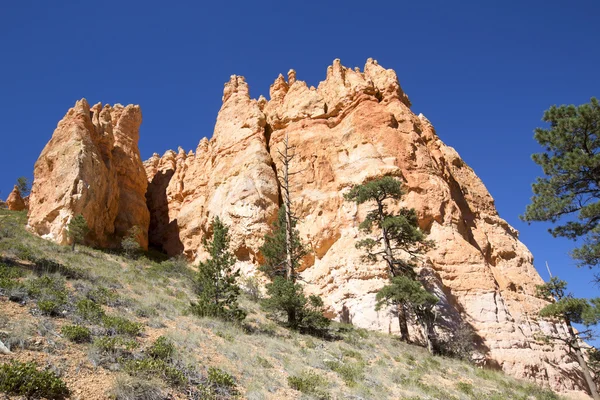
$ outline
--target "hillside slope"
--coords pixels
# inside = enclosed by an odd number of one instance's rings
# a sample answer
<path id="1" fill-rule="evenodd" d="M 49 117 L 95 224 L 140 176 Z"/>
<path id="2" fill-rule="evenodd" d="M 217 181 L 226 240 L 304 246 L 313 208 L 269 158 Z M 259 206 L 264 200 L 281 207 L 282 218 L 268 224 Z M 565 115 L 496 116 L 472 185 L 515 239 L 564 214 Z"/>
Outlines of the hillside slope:
<path id="1" fill-rule="evenodd" d="M 400 343 L 392 336 L 340 324 L 334 324 L 327 339 L 286 330 L 267 318 L 249 292 L 243 296 L 242 305 L 249 312 L 245 322 L 238 326 L 211 319 L 200 319 L 187 313 L 193 298 L 193 268 L 180 259 L 161 260 L 148 252 L 134 260 L 116 254 L 79 246 L 75 252 L 27 233 L 24 229 L 26 217 L 22 212 L 0 211 L 0 339 L 13 353 L 0 356 L 0 366 L 13 360 L 36 362 L 40 369 L 48 368 L 61 377 L 71 391 L 73 399 L 224 399 L 228 398 L 261 399 L 527 399 L 547 400 L 562 398 L 549 390 L 457 360 L 429 355 L 424 348 Z M 77 324 L 90 330 L 91 338 L 81 337 L 84 343 L 74 343 L 67 338 L 78 338 L 63 327 Z"/>

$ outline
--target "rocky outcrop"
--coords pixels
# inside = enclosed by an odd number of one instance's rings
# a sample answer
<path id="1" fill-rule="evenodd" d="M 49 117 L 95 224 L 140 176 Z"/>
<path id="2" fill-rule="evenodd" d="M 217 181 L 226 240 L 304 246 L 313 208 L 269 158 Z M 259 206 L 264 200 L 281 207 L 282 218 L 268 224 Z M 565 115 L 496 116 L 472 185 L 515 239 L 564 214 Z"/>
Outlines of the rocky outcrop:
<path id="1" fill-rule="evenodd" d="M 18 187 L 14 186 L 13 190 L 9 195 L 6 201 L 7 208 L 12 211 L 24 211 L 27 207 Z"/>
<path id="2" fill-rule="evenodd" d="M 143 248 L 147 247 L 147 231 L 149 223 L 149 214 L 145 200 L 147 181 L 137 145 L 141 120 L 140 106 L 129 105 L 125 107 L 117 104 L 113 107 L 99 103 L 90 108 L 86 100 L 82 99 L 76 103 L 59 123 L 50 141 L 43 150 L 35 165 L 28 218 L 28 229 L 37 234 L 61 244 L 67 244 L 69 240 L 66 229 L 71 217 L 81 213 L 87 221 L 90 231 L 86 239 L 89 244 L 105 247 L 115 247 L 133 226 L 138 226 L 140 233 L 138 239 Z"/>
<path id="3" fill-rule="evenodd" d="M 161 158 L 155 155 L 145 163 L 150 183 L 147 198 L 152 217 L 150 239 L 153 245 L 160 246 L 170 254 L 176 254 L 182 250 L 192 260 L 202 257 L 202 240 L 210 231 L 210 222 L 217 215 L 230 227 L 231 245 L 238 259 L 251 265 L 257 261 L 263 237 L 269 230 L 278 208 L 278 187 L 270 156 L 267 149 L 265 116 L 256 100 L 250 100 L 248 86 L 242 77 L 232 76 L 224 88 L 223 101 L 211 140 L 202 139 L 195 152 L 169 151 Z"/>
<path id="4" fill-rule="evenodd" d="M 278 77 L 270 88 L 270 100 L 250 98 L 247 85 L 242 77 L 232 76 L 226 86 L 213 138 L 201 141 L 195 153 L 169 151 L 163 157 L 155 155 L 144 164 L 150 185 L 147 196 L 151 217 L 150 242 L 173 254 L 183 251 L 190 259 L 203 258 L 201 241 L 210 231 L 210 219 L 218 214 L 230 227 L 234 250 L 244 271 L 254 273 L 260 260 L 259 248 L 280 203 L 276 174 L 281 168 L 277 155 L 284 137 L 288 137 L 296 155 L 293 168 L 301 172 L 293 177 L 293 206 L 300 219 L 298 230 L 313 250 L 301 268 L 307 291 L 320 294 L 329 308 L 330 316 L 362 327 L 389 332 L 397 331 L 397 319 L 387 311 L 375 312 L 375 293 L 388 281 L 383 263 L 365 263 L 354 245 L 362 236 L 357 227 L 368 209 L 344 201 L 343 194 L 353 185 L 385 175 L 395 176 L 402 182 L 406 193 L 402 205 L 416 209 L 421 227 L 437 245 L 422 260 L 422 274 L 430 287 L 441 299 L 440 306 L 445 324 L 452 329 L 461 320 L 471 325 L 480 337 L 481 362 L 496 365 L 514 376 L 525 378 L 563 390 L 581 390 L 583 386 L 576 364 L 563 348 L 540 345 L 533 337 L 540 332 L 560 332 L 559 326 L 537 319 L 536 314 L 545 303 L 534 296 L 535 285 L 543 282 L 533 267 L 531 254 L 518 239 L 518 233 L 497 214 L 492 197 L 472 169 L 465 164 L 456 151 L 442 142 L 429 121 L 422 115 L 412 114 L 410 101 L 402 89 L 394 72 L 369 59 L 363 70 L 345 68 L 338 59 L 328 68 L 326 79 L 315 88 L 298 79 L 294 70 Z"/>

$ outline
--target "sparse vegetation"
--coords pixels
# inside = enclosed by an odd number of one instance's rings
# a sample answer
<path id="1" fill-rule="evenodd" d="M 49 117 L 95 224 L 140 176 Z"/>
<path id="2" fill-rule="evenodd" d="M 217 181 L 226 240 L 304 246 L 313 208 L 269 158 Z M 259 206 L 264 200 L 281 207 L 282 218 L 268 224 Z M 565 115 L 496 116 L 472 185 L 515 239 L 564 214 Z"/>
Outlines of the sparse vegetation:
<path id="1" fill-rule="evenodd" d="M 313 371 L 306 371 L 298 376 L 288 376 L 288 383 L 291 388 L 299 391 L 305 394 L 310 395 L 320 400 L 326 400 L 332 397 L 327 393 L 325 389 L 328 383 L 324 377 Z"/>
<path id="2" fill-rule="evenodd" d="M 10 237 L 0 236 L 0 283 L 22 291 L 20 305 L 8 302 L 10 291 L 0 287 L 0 338 L 20 361 L 29 360 L 31 355 L 42 355 L 45 361 L 36 368 L 41 371 L 47 366 L 59 376 L 79 377 L 76 371 L 98 368 L 103 370 L 95 390 L 78 381 L 82 399 L 93 390 L 96 397 L 111 396 L 115 399 L 163 399 L 169 396 L 194 399 L 269 398 L 287 398 L 293 390 L 300 390 L 302 398 L 325 399 L 443 398 L 448 400 L 485 399 L 547 400 L 560 398 L 549 391 L 511 378 L 498 371 L 484 370 L 455 359 L 429 355 L 423 348 L 406 344 L 388 335 L 338 323 L 330 325 L 325 336 L 307 335 L 303 329 L 291 330 L 269 318 L 250 294 L 242 293 L 238 298 L 239 306 L 249 313 L 241 325 L 211 317 L 198 318 L 189 314 L 189 301 L 197 297 L 194 270 L 181 259 L 155 259 L 141 255 L 136 260 L 82 246 L 75 252 L 25 233 L 25 214 L 0 210 L 2 226 L 10 225 Z M 42 315 L 37 304 L 47 290 L 63 293 L 68 300 L 60 309 L 61 319 Z M 68 332 L 74 326 L 90 330 L 90 340 L 73 346 Z M 455 384 L 460 381 L 473 384 L 473 395 L 464 394 Z M 137 318 L 139 309 L 151 317 Z M 117 328 L 136 325 L 132 330 Z"/>

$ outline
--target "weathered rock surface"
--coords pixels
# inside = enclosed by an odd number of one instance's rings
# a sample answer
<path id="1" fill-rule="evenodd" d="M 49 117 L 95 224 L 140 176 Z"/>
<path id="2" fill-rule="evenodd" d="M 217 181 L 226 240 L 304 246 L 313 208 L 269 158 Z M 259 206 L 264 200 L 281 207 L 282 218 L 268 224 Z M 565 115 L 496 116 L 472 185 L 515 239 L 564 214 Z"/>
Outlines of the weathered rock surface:
<path id="1" fill-rule="evenodd" d="M 144 169 L 137 145 L 141 120 L 140 106 L 129 105 L 125 107 L 96 104 L 91 109 L 86 100 L 82 99 L 76 103 L 59 123 L 50 141 L 43 150 L 35 165 L 28 218 L 28 227 L 32 232 L 61 244 L 69 243 L 66 227 L 71 218 L 78 214 L 83 214 L 91 231 L 86 238 L 89 244 L 105 247 L 118 246 L 122 237 L 134 226 L 139 227 L 141 232 L 138 238 L 142 247 L 147 248 L 147 233 L 149 222 L 149 214 L 145 201 L 147 182 Z"/>
<path id="2" fill-rule="evenodd" d="M 278 210 L 278 188 L 271 158 L 267 150 L 265 127 L 265 115 L 260 109 L 257 101 L 250 99 L 247 85 L 242 77 L 233 76 L 225 86 L 222 106 L 218 116 L 212 140 L 201 140 L 195 152 L 186 153 L 180 148 L 178 153 L 169 150 L 161 159 L 156 155 L 145 163 L 150 183 L 147 198 L 152 217 L 150 238 L 151 244 L 162 247 L 170 254 L 175 254 L 183 250 L 189 259 L 195 259 L 202 255 L 202 240 L 210 230 L 210 222 L 217 215 L 230 227 L 233 249 L 240 261 L 256 262 L 263 235 L 269 231 L 271 222 Z"/>
<path id="3" fill-rule="evenodd" d="M 6 201 L 7 208 L 12 211 L 21 211 L 26 210 L 27 206 L 17 186 L 14 186 L 13 190 L 9 195 Z"/>
<path id="4" fill-rule="evenodd" d="M 155 155 L 144 164 L 150 184 L 147 197 L 152 217 L 150 242 L 174 254 L 182 251 L 191 259 L 202 258 L 201 239 L 210 233 L 209 221 L 217 214 L 229 225 L 235 251 L 243 270 L 254 272 L 260 260 L 259 248 L 280 203 L 275 172 L 280 170 L 277 153 L 286 134 L 295 150 L 294 169 L 302 172 L 293 178 L 294 209 L 300 218 L 299 230 L 313 250 L 302 268 L 307 291 L 320 294 L 330 309 L 330 315 L 362 327 L 390 332 L 397 331 L 397 319 L 387 311 L 375 312 L 375 293 L 388 281 L 383 263 L 364 263 L 354 245 L 361 236 L 357 228 L 369 206 L 359 207 L 344 201 L 343 194 L 354 184 L 385 175 L 397 176 L 407 192 L 402 205 L 417 209 L 421 226 L 437 246 L 424 257 L 422 274 L 441 300 L 440 308 L 446 325 L 455 326 L 461 319 L 472 325 L 482 341 L 481 352 L 486 363 L 497 365 L 508 373 L 562 390 L 582 390 L 577 363 L 562 348 L 539 345 L 534 339 L 535 333 L 560 331 L 560 327 L 537 319 L 535 315 L 545 303 L 534 296 L 535 285 L 543 282 L 533 266 L 531 254 L 518 239 L 518 232 L 498 216 L 492 197 L 475 173 L 462 160 L 456 151 L 442 143 L 427 118 L 411 113 L 409 100 L 402 90 L 394 71 L 382 68 L 376 61 L 368 59 L 363 72 L 346 68 L 337 60 L 328 68 L 326 78 L 316 89 L 297 79 L 295 70 L 289 71 L 287 81 L 281 74 L 270 88 L 270 99 L 251 100 L 244 78 L 233 76 L 225 86 L 223 101 L 212 140 L 201 140 L 196 153 L 168 152 L 163 156 Z"/>

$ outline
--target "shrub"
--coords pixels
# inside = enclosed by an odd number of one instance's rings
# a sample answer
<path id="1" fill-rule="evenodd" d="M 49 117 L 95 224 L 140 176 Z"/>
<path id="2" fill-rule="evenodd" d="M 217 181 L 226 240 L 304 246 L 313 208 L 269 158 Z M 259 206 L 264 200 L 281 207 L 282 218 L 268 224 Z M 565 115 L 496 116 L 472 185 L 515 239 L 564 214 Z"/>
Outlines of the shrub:
<path id="1" fill-rule="evenodd" d="M 442 355 L 459 359 L 466 361 L 472 362 L 472 358 L 475 347 L 475 342 L 476 336 L 474 330 L 468 323 L 461 321 L 457 327 L 455 328 L 451 337 L 444 341 L 438 340 L 437 346 L 438 346 L 437 352 Z"/>
<path id="2" fill-rule="evenodd" d="M 24 275 L 21 269 L 0 263 L 0 294 L 4 294 L 8 296 L 11 301 L 21 301 L 25 298 L 26 292 L 24 285 L 17 280 Z"/>
<path id="3" fill-rule="evenodd" d="M 218 368 L 210 367 L 208 370 L 208 381 L 211 386 L 219 391 L 225 391 L 230 394 L 234 395 L 238 393 L 236 384 L 235 380 L 231 375 L 224 371 Z"/>
<path id="4" fill-rule="evenodd" d="M 473 395 L 474 393 L 474 388 L 472 384 L 460 381 L 456 383 L 456 386 L 459 391 L 468 395 Z"/>
<path id="5" fill-rule="evenodd" d="M 160 336 L 147 351 L 148 356 L 152 358 L 157 359 L 168 361 L 173 357 L 175 350 L 174 346 L 165 336 Z"/>
<path id="6" fill-rule="evenodd" d="M 105 305 L 111 305 L 109 306 L 115 305 L 118 301 L 118 295 L 113 291 L 103 286 L 99 286 L 91 290 L 86 294 L 87 298 L 98 304 Z"/>
<path id="7" fill-rule="evenodd" d="M 128 232 L 127 236 L 124 237 L 121 242 L 121 247 L 126 257 L 132 258 L 141 252 L 142 248 L 139 242 L 139 239 L 141 235 L 141 230 L 138 226 L 133 226 Z"/>
<path id="8" fill-rule="evenodd" d="M 138 336 L 142 332 L 143 326 L 142 324 L 133 322 L 123 317 L 117 316 L 112 316 L 104 315 L 102 318 L 102 325 L 114 334 L 123 334 L 131 336 Z"/>
<path id="9" fill-rule="evenodd" d="M 261 286 L 260 282 L 256 277 L 252 276 L 248 276 L 241 279 L 241 286 L 246 294 L 252 301 L 257 302 L 261 299 L 261 292 L 260 288 Z"/>
<path id="10" fill-rule="evenodd" d="M 0 366 L 0 391 L 8 395 L 25 396 L 29 398 L 65 399 L 71 394 L 65 383 L 56 375 L 50 371 L 39 371 L 35 363 L 22 363 L 18 361 L 12 361 L 11 363 Z"/>
<path id="11" fill-rule="evenodd" d="M 77 325 L 66 325 L 61 328 L 61 333 L 69 340 L 76 343 L 80 343 L 89 342 L 91 339 L 91 333 L 89 329 L 83 326 Z"/>
<path id="12" fill-rule="evenodd" d="M 171 386 L 180 386 L 187 383 L 187 379 L 183 373 L 175 367 L 160 359 L 145 358 L 138 360 L 130 360 L 126 361 L 123 367 L 123 370 L 132 376 L 143 377 L 149 379 L 155 376 L 159 376 Z"/>
<path id="13" fill-rule="evenodd" d="M 288 376 L 288 385 L 293 389 L 309 395 L 312 395 L 318 399 L 328 399 L 331 397 L 321 388 L 328 383 L 326 379 L 313 371 L 307 371 L 298 376 Z"/>
<path id="14" fill-rule="evenodd" d="M 349 387 L 352 387 L 356 385 L 358 381 L 363 379 L 364 363 L 345 363 L 337 361 L 325 361 L 325 365 L 340 376 Z"/>
<path id="15" fill-rule="evenodd" d="M 92 300 L 88 299 L 82 299 L 77 302 L 76 305 L 77 314 L 83 319 L 90 322 L 97 323 L 101 321 L 105 314 L 101 306 L 97 304 Z"/>
<path id="16" fill-rule="evenodd" d="M 314 294 L 307 299 L 303 292 L 301 285 L 281 277 L 275 277 L 272 283 L 266 284 L 267 294 L 270 296 L 262 301 L 262 307 L 274 317 L 278 319 L 287 318 L 287 325 L 292 329 L 298 329 L 305 330 L 312 333 L 324 331 L 330 325 L 330 320 L 323 316 L 324 309 L 322 299 Z"/>
<path id="17" fill-rule="evenodd" d="M 38 307 L 43 314 L 54 316 L 58 315 L 65 310 L 68 300 L 68 293 L 65 285 L 64 278 L 57 275 L 44 275 L 42 276 L 28 281 L 26 285 L 28 295 L 38 300 Z"/>
<path id="18" fill-rule="evenodd" d="M 122 375 L 117 377 L 110 391 L 111 398 L 118 400 L 164 400 L 166 397 L 158 383 L 152 380 L 136 378 L 126 375 Z"/>

